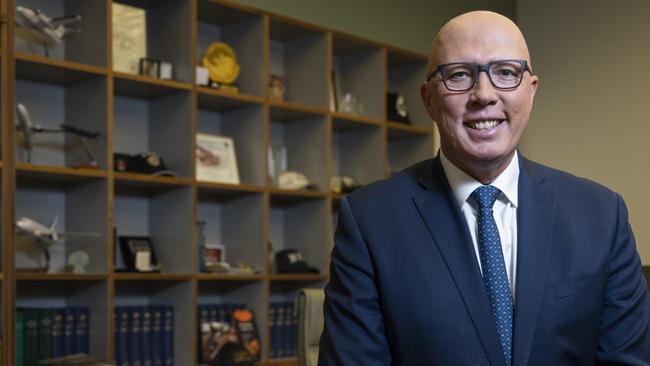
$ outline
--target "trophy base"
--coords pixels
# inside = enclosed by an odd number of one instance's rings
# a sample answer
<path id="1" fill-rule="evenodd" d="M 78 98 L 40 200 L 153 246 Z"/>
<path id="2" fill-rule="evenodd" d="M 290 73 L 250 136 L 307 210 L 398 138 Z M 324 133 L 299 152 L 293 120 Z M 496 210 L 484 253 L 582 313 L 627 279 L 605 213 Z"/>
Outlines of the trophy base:
<path id="1" fill-rule="evenodd" d="M 228 92 L 235 93 L 235 94 L 239 93 L 239 86 L 235 84 L 230 84 L 222 83 L 214 81 L 209 81 L 211 82 L 207 85 L 211 88 L 222 90 Z"/>

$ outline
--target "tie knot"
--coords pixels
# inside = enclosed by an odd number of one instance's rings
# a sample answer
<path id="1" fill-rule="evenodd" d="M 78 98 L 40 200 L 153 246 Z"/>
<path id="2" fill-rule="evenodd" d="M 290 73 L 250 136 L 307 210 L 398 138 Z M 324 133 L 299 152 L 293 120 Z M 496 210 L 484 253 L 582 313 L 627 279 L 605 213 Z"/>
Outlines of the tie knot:
<path id="1" fill-rule="evenodd" d="M 482 185 L 472 192 L 471 197 L 478 203 L 480 208 L 485 209 L 485 208 L 492 209 L 493 205 L 501 191 L 497 188 L 493 186 L 489 185 Z"/>

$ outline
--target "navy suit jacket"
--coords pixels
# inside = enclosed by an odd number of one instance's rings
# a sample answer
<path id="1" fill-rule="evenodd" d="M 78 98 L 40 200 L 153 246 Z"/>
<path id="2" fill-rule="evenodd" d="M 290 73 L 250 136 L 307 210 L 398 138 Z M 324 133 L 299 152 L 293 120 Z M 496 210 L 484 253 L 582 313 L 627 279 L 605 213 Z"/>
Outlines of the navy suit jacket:
<path id="1" fill-rule="evenodd" d="M 319 365 L 464 365 L 503 365 L 504 361 L 482 278 L 466 222 L 452 193 L 439 160 L 435 158 L 416 164 L 391 179 L 371 184 L 342 200 L 324 308 L 325 325 L 320 344 Z M 650 300 L 624 203 L 619 195 L 595 183 L 531 162 L 520 156 L 517 268 L 513 347 L 513 365 L 650 365 Z"/>

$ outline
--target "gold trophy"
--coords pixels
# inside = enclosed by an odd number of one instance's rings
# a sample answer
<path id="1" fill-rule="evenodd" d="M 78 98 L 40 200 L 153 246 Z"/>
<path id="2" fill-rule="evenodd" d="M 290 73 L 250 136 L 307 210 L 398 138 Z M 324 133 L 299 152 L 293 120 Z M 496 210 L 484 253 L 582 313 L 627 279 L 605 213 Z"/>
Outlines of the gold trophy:
<path id="1" fill-rule="evenodd" d="M 239 91 L 239 88 L 234 82 L 238 76 L 240 70 L 235 53 L 230 46 L 222 42 L 213 42 L 206 50 L 202 59 L 202 65 L 209 71 L 210 87 L 236 93 Z"/>

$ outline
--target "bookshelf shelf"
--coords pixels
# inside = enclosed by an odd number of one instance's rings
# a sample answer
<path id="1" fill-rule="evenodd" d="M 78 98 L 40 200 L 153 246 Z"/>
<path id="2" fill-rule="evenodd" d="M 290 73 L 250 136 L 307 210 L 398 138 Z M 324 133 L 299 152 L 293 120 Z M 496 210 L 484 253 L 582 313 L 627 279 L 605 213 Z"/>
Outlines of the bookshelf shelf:
<path id="1" fill-rule="evenodd" d="M 197 364 L 200 325 L 196 323 L 199 307 L 243 304 L 255 312 L 263 355 L 257 365 L 298 366 L 297 358 L 271 358 L 271 307 L 292 302 L 302 287 L 323 287 L 329 277 L 329 259 L 340 201 L 346 195 L 329 192 L 332 176 L 348 176 L 365 185 L 433 154 L 433 128 L 418 98 L 426 66 L 425 56 L 223 0 L 16 0 L 14 5 L 35 6 L 53 16 L 70 13 L 82 14 L 84 29 L 51 48 L 47 58 L 41 44 L 31 44 L 15 31 L 13 2 L 3 2 L 4 32 L 16 42 L 3 42 L 0 65 L 7 66 L 0 93 L 3 107 L 3 150 L 0 166 L 3 176 L 2 217 L 3 247 L 0 280 L 2 286 L 3 364 L 14 364 L 16 342 L 13 336 L 18 309 L 49 307 L 66 308 L 87 307 L 90 312 L 90 355 L 111 362 L 118 348 L 113 317 L 119 308 L 164 306 L 174 312 L 174 365 Z M 111 7 L 114 2 L 143 8 L 147 21 L 147 56 L 174 64 L 172 81 L 121 72 L 112 67 L 113 28 Z M 200 133 L 231 137 L 234 141 L 240 184 L 215 183 L 196 180 L 196 135 Z M 25 238 L 14 234 L 16 220 L 24 215 L 44 224 L 58 216 L 58 231 L 98 233 L 92 243 L 53 245 L 48 273 L 35 271 L 43 266 L 42 250 L 31 257 L 25 250 Z M 222 41 L 234 49 L 240 69 L 236 93 L 195 84 L 195 72 L 208 45 Z M 26 105 L 34 123 L 54 129 L 64 123 L 100 134 L 90 142 L 100 168 L 73 168 L 84 162 L 82 144 L 75 136 L 36 134 L 30 155 L 21 132 L 16 132 L 15 102 Z M 162 273 L 125 273 L 119 237 L 140 236 L 151 239 Z M 134 155 L 154 151 L 177 177 L 115 172 L 115 153 Z M 287 150 L 287 170 L 304 174 L 314 190 L 279 190 L 269 167 L 269 150 L 280 145 Z M 203 244 L 221 244 L 225 249 L 225 258 L 233 267 L 242 264 L 263 269 L 257 274 L 201 273 Z M 318 273 L 277 274 L 272 255 L 284 249 L 297 249 Z M 386 92 L 402 93 L 408 102 L 410 125 L 388 120 Z M 91 258 L 84 274 L 65 273 L 65 262 L 74 250 L 84 250 Z M 333 110 L 335 94 L 341 99 L 348 93 L 362 105 L 357 114 Z M 269 83 L 275 77 L 282 79 L 287 90 L 281 99 L 271 94 Z M 205 222 L 205 230 L 200 231 L 197 222 Z"/>

